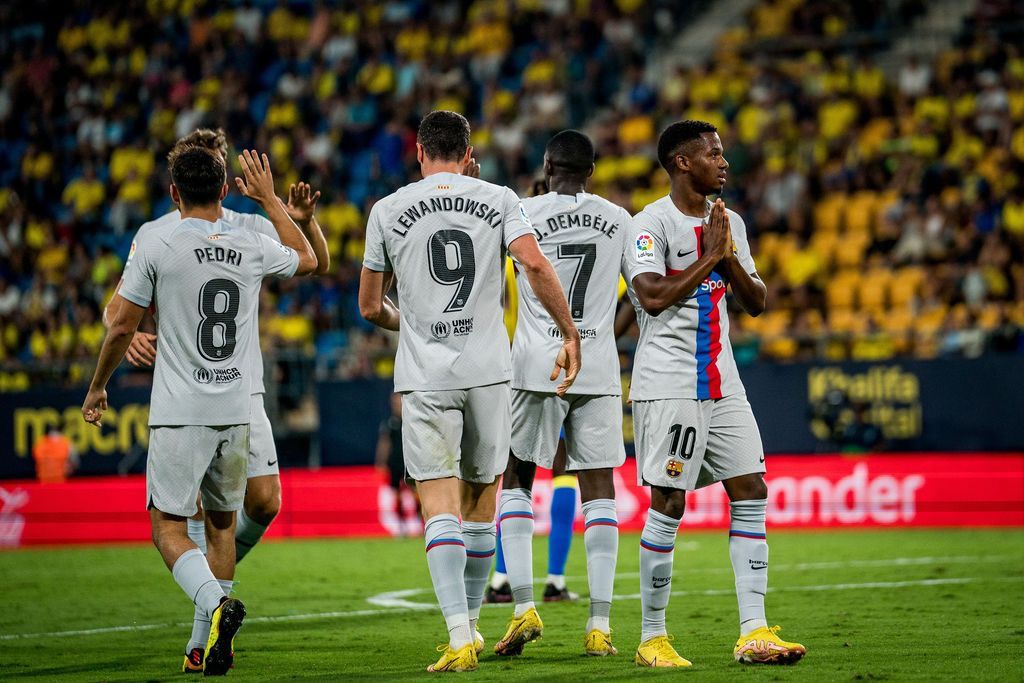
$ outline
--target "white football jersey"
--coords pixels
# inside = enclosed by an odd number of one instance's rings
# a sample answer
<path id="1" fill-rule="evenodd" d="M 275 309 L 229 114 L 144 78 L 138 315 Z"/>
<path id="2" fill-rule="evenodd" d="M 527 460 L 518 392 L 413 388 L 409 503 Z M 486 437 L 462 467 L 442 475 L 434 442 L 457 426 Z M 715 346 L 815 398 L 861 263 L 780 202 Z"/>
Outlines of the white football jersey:
<path id="1" fill-rule="evenodd" d="M 573 319 L 580 333 L 583 364 L 581 371 L 568 393 L 579 395 L 621 395 L 621 379 L 614 333 L 614 323 L 618 300 L 618 283 L 620 272 L 625 273 L 624 245 L 633 238 L 630 229 L 631 217 L 626 210 L 596 195 L 585 193 L 566 195 L 551 193 L 522 200 L 541 250 L 552 264 L 566 294 Z M 561 379 L 552 382 L 549 377 L 562 342 L 560 331 L 534 292 L 525 273 L 517 270 L 518 316 L 512 349 L 513 388 L 552 393 Z"/>
<path id="2" fill-rule="evenodd" d="M 260 233 L 235 227 L 221 220 L 213 223 L 197 218 L 187 218 L 158 230 L 150 230 L 139 239 L 125 267 L 119 295 L 138 306 L 148 307 L 156 297 L 161 302 L 158 323 L 159 350 L 156 358 L 149 422 L 150 426 L 191 425 L 223 426 L 249 423 L 253 383 L 260 354 L 258 345 L 250 343 L 257 337 L 260 284 L 265 276 L 292 277 L 300 261 L 297 252 Z"/>
<path id="3" fill-rule="evenodd" d="M 265 217 L 257 214 L 240 213 L 222 206 L 222 213 L 221 220 L 234 227 L 251 230 L 263 234 L 277 242 L 281 240 L 271 221 Z M 264 371 L 264 365 L 259 344 L 259 330 L 257 326 L 251 330 L 252 338 L 246 342 L 258 352 L 251 356 L 253 360 L 253 366 L 251 370 L 253 378 L 253 393 L 265 393 L 265 388 L 263 379 Z M 175 227 L 181 220 L 180 211 L 176 209 L 156 219 L 147 222 L 139 227 L 132 244 L 132 251 L 134 251 L 139 239 L 151 231 Z M 159 309 L 155 316 L 159 319 Z"/>
<path id="4" fill-rule="evenodd" d="M 691 295 L 655 316 L 650 315 L 640 306 L 632 285 L 633 277 L 646 272 L 668 275 L 680 273 L 701 256 L 704 218 L 684 215 L 674 204 L 669 195 L 650 204 L 633 218 L 632 243 L 627 248 L 629 293 L 636 309 L 640 330 L 640 339 L 635 353 L 630 396 L 630 400 L 651 400 L 672 398 L 715 399 L 744 392 L 735 362 L 729 338 L 729 320 L 725 295 L 728 283 L 714 270 Z M 745 271 L 752 274 L 756 272 L 746 235 L 745 224 L 738 214 L 727 209 L 737 258 Z"/>
<path id="5" fill-rule="evenodd" d="M 395 392 L 464 389 L 511 380 L 510 351 L 503 319 L 504 258 L 509 243 L 533 231 L 520 200 L 512 190 L 473 178 L 451 173 L 436 173 L 397 191 L 373 205 L 367 222 L 364 267 L 379 272 L 396 272 L 400 314 L 400 334 L 395 369 Z"/>

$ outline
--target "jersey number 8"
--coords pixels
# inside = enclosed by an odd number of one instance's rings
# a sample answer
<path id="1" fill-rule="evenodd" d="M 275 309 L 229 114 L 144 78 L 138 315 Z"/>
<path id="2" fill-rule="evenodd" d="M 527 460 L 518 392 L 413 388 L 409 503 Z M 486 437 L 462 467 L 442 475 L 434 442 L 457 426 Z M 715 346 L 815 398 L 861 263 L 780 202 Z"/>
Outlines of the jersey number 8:
<path id="1" fill-rule="evenodd" d="M 238 313 L 240 302 L 240 295 L 238 285 L 229 279 L 216 278 L 205 283 L 199 292 L 199 310 L 203 317 L 197 331 L 197 346 L 203 357 L 212 361 L 220 361 L 232 356 L 236 346 L 237 325 L 235 319 Z"/>

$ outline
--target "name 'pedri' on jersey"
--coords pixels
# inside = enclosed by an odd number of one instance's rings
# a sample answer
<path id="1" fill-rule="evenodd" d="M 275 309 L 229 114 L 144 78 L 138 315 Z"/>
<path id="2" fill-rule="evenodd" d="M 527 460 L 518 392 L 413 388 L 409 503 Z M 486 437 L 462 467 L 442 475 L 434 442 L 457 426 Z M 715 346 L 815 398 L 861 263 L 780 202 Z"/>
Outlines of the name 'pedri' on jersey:
<path id="1" fill-rule="evenodd" d="M 541 250 L 552 264 L 569 301 L 570 311 L 581 336 L 582 353 L 586 361 L 568 393 L 576 395 L 621 395 L 621 381 L 614 331 L 614 321 L 617 307 L 619 273 L 625 274 L 624 245 L 633 238 L 630 229 L 631 217 L 626 210 L 598 196 L 587 193 L 568 195 L 551 193 L 522 200 Z M 562 344 L 562 336 L 550 315 L 541 304 L 524 273 L 517 270 L 518 318 L 512 348 L 513 388 L 553 393 L 557 382 L 549 379 L 555 358 Z"/>
<path id="2" fill-rule="evenodd" d="M 633 278 L 646 271 L 668 276 L 682 272 L 701 256 L 704 219 L 683 214 L 672 201 L 669 195 L 648 205 L 633 218 L 632 239 L 626 250 L 629 273 L 629 293 L 635 307 L 640 328 L 640 337 L 635 355 L 630 393 L 630 400 L 651 400 L 677 398 L 714 399 L 744 392 L 731 348 L 726 298 L 727 282 L 714 270 L 690 296 L 654 316 L 642 310 L 632 284 Z M 753 274 L 757 271 L 749 247 L 744 222 L 737 213 L 727 209 L 737 259 L 746 272 Z"/>
<path id="3" fill-rule="evenodd" d="M 518 196 L 510 189 L 454 173 L 437 173 L 404 187 L 373 205 L 367 222 L 364 267 L 377 272 L 395 271 L 397 280 L 401 326 L 395 369 L 395 391 L 413 391 L 463 389 L 511 380 L 510 351 L 503 321 L 503 269 L 507 245 L 533 230 Z"/>
<path id="4" fill-rule="evenodd" d="M 180 219 L 176 226 L 149 231 L 136 240 L 136 248 L 125 268 L 119 295 L 139 306 L 148 307 L 155 298 L 161 302 L 158 323 L 159 350 L 155 365 L 149 421 L 150 426 L 172 426 L 195 425 L 217 426 L 249 424 L 254 365 L 260 352 L 247 343 L 258 324 L 259 292 L 265 276 L 292 277 L 300 261 L 296 251 L 254 231 L 235 228 L 222 220 L 213 223 L 197 218 Z"/>
<path id="5" fill-rule="evenodd" d="M 263 234 L 277 242 L 281 239 L 271 221 L 265 217 L 257 214 L 240 213 L 222 206 L 221 220 L 235 228 L 240 228 Z M 247 342 L 251 349 L 247 357 L 253 358 L 253 366 L 250 370 L 253 374 L 253 393 L 264 393 L 264 364 L 260 349 L 259 330 L 254 327 L 250 338 Z M 142 224 L 137 231 L 133 243 L 134 250 L 138 240 L 153 230 L 161 230 L 175 227 L 181 220 L 180 211 L 175 210 L 155 219 Z M 159 319 L 159 305 L 157 304 L 156 318 Z"/>

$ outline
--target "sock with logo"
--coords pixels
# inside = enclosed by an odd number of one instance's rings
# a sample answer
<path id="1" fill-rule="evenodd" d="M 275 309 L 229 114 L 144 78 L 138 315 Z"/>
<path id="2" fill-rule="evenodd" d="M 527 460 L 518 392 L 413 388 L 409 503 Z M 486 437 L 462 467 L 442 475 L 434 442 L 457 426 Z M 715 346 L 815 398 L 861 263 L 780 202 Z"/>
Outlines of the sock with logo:
<path id="1" fill-rule="evenodd" d="M 236 556 L 236 564 L 242 560 L 245 556 L 259 541 L 267 530 L 269 526 L 265 526 L 251 519 L 245 512 L 244 508 L 238 511 L 235 534 Z"/>
<path id="2" fill-rule="evenodd" d="M 550 509 L 551 526 L 548 542 L 548 583 L 554 583 L 556 588 L 561 589 L 565 588 L 564 575 L 570 549 L 573 533 L 572 529 L 576 511 L 576 478 L 572 475 L 562 475 L 551 480 L 553 488 Z"/>
<path id="3" fill-rule="evenodd" d="M 590 594 L 590 617 L 586 628 L 587 632 L 596 629 L 604 633 L 610 633 L 609 619 L 618 549 L 618 537 L 617 517 L 614 499 L 595 499 L 582 504 L 585 521 L 584 543 L 586 551 L 588 579 Z"/>
<path id="4" fill-rule="evenodd" d="M 202 554 L 206 555 L 207 551 L 205 528 L 205 520 L 195 520 L 190 518 L 186 520 L 188 537 L 198 547 Z"/>
<path id="5" fill-rule="evenodd" d="M 471 630 L 476 631 L 484 592 L 496 547 L 496 526 L 494 522 L 485 523 L 464 521 L 461 526 L 466 549 L 466 566 L 464 577 L 467 595 L 467 604 Z"/>
<path id="6" fill-rule="evenodd" d="M 642 624 L 641 642 L 645 642 L 653 637 L 667 634 L 665 614 L 670 599 L 674 545 L 680 521 L 650 509 L 640 540 L 640 565 Z"/>
<path id="7" fill-rule="evenodd" d="M 177 560 L 172 567 L 172 575 L 174 579 L 198 608 L 209 618 L 219 605 L 225 594 L 217 579 L 213 575 L 207 562 L 206 558 L 198 548 L 186 550 Z"/>
<path id="8" fill-rule="evenodd" d="M 534 606 L 533 593 L 532 539 L 534 530 L 534 516 L 532 508 L 532 493 L 526 489 L 505 489 L 501 491 L 499 510 L 499 519 L 502 529 L 502 543 L 510 585 L 515 603 L 515 616 L 519 617 Z"/>
<path id="9" fill-rule="evenodd" d="M 194 613 L 193 627 L 189 642 L 184 653 L 188 655 L 194 648 L 205 649 L 208 641 L 211 627 L 211 617 L 197 606 Z M 218 583 L 225 595 L 230 596 L 233 586 L 233 580 L 226 580 L 218 579 Z"/>
<path id="10" fill-rule="evenodd" d="M 472 642 L 465 580 L 466 564 L 466 549 L 459 520 L 454 514 L 440 514 L 431 518 L 426 522 L 424 531 L 428 566 L 437 599 L 449 632 L 449 645 L 453 650 L 457 650 Z"/>
<path id="11" fill-rule="evenodd" d="M 729 537 L 729 552 L 734 572 L 738 603 L 741 635 L 767 625 L 764 604 L 768 580 L 768 545 L 766 539 L 766 519 L 767 499 L 737 501 L 730 503 L 731 518 Z"/>

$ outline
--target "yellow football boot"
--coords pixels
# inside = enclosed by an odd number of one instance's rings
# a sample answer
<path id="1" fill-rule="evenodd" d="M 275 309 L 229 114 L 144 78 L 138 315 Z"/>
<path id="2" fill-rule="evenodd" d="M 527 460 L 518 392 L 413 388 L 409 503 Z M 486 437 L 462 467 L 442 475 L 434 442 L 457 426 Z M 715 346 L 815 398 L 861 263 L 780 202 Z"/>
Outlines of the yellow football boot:
<path id="1" fill-rule="evenodd" d="M 605 633 L 597 629 L 592 629 L 585 637 L 584 642 L 586 654 L 590 656 L 601 656 L 614 655 L 618 653 L 617 649 L 612 645 L 610 633 Z"/>
<path id="2" fill-rule="evenodd" d="M 636 653 L 635 662 L 638 666 L 651 667 L 689 667 L 693 664 L 679 655 L 671 644 L 672 636 L 656 636 L 640 644 Z"/>
<path id="3" fill-rule="evenodd" d="M 734 658 L 739 662 L 750 664 L 758 663 L 767 664 L 794 664 L 806 655 L 806 649 L 802 644 L 784 641 L 777 636 L 780 626 L 762 627 L 740 637 L 737 641 L 734 651 Z"/>
<path id="4" fill-rule="evenodd" d="M 475 643 L 470 643 L 456 651 L 447 645 L 438 646 L 437 651 L 442 653 L 440 659 L 435 663 L 427 667 L 427 672 L 465 672 L 478 670 L 478 658 Z"/>
<path id="5" fill-rule="evenodd" d="M 528 643 L 541 638 L 543 631 L 543 624 L 535 608 L 531 608 L 521 616 L 510 621 L 506 634 L 494 647 L 494 653 L 503 656 L 514 656 L 522 654 L 524 646 Z"/>
<path id="6" fill-rule="evenodd" d="M 474 648 L 478 656 L 482 653 L 485 647 L 485 641 L 482 635 L 479 631 L 474 631 Z"/>
<path id="7" fill-rule="evenodd" d="M 211 628 L 206 650 L 206 654 L 203 667 L 204 675 L 208 676 L 217 675 L 225 675 L 232 666 L 234 655 L 233 641 L 236 633 L 241 626 L 246 614 L 243 603 L 239 600 L 231 598 L 225 598 L 211 616 Z"/>

